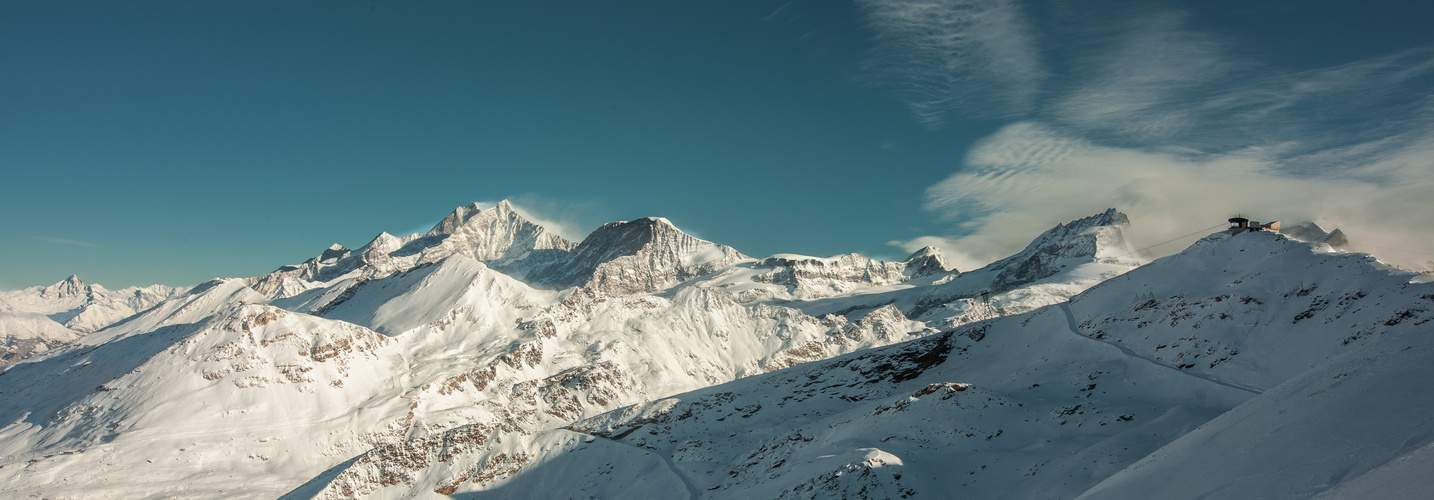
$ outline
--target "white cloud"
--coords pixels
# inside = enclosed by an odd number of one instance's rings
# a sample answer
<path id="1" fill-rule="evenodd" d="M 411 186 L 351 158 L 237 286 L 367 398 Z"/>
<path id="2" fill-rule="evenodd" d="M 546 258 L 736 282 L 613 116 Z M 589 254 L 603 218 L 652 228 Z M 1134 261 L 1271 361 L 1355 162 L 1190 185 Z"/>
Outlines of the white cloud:
<path id="1" fill-rule="evenodd" d="M 1434 249 L 1434 221 L 1428 220 L 1434 185 L 1434 129 L 1423 131 L 1427 141 L 1409 141 L 1405 147 L 1386 151 L 1369 163 L 1354 166 L 1338 177 L 1305 176 L 1284 163 L 1292 160 L 1255 148 L 1220 154 L 1186 154 L 1101 146 L 1031 121 L 1009 125 L 977 145 L 966 158 L 967 168 L 927 190 L 927 208 L 960 220 L 963 236 L 950 238 L 951 248 L 970 254 L 976 261 L 988 261 L 1016 252 L 1037 234 L 1051 226 L 1114 206 L 1132 217 L 1131 237 L 1140 248 L 1213 226 L 1222 226 L 1225 219 L 1238 213 L 1261 221 L 1282 220 L 1292 223 L 1311 219 L 1329 228 L 1342 227 L 1356 244 L 1390 262 L 1418 267 L 1426 260 L 1379 250 L 1373 246 L 1409 250 Z M 1195 237 L 1151 249 L 1157 255 L 1179 251 Z M 1392 167 L 1402 173 L 1396 180 L 1381 174 Z"/>
<path id="2" fill-rule="evenodd" d="M 1285 71 L 1237 54 L 1238 41 L 1191 30 L 1186 14 L 1141 12 L 1124 20 L 1090 17 L 1091 25 L 1071 28 L 1082 40 L 1047 39 L 1050 68 L 1073 68 L 1063 75 L 1045 75 L 1028 25 L 1014 2 L 865 0 L 888 73 L 901 76 L 918 119 L 929 124 L 994 94 L 996 115 L 1027 108 L 1022 118 L 980 141 L 968 153 L 957 172 L 928 190 L 926 208 L 956 225 L 949 234 L 893 243 L 907 248 L 921 241 L 938 241 L 980 264 L 1011 254 L 1052 225 L 1117 207 L 1131 215 L 1134 243 L 1145 247 L 1216 225 L 1237 213 L 1261 220 L 1314 221 L 1346 231 L 1356 246 L 1389 262 L 1424 267 L 1434 256 L 1434 173 L 1434 95 L 1427 86 L 1434 77 L 1434 49 L 1417 48 L 1313 70 Z M 1016 64 L 998 74 L 983 71 L 992 54 L 1009 54 Z M 1178 251 L 1194 236 L 1153 248 L 1157 255 Z"/>
<path id="3" fill-rule="evenodd" d="M 965 115 L 1007 115 L 1024 113 L 1033 107 L 1042 73 L 1034 33 L 1015 0 L 857 0 L 867 10 L 867 22 L 876 33 L 877 46 L 867 68 L 876 80 L 891 83 L 920 121 L 929 124 L 939 124 L 952 112 Z"/>
<path id="4" fill-rule="evenodd" d="M 923 236 L 911 240 L 901 241 L 891 241 L 887 244 L 901 248 L 909 255 L 927 246 L 935 247 L 940 250 L 948 266 L 953 267 L 957 270 L 964 272 L 980 268 L 989 263 L 992 260 L 985 260 L 974 257 L 959 250 L 959 243 L 951 239 L 935 236 Z"/>
<path id="5" fill-rule="evenodd" d="M 34 236 L 34 238 L 48 242 L 76 246 L 94 247 L 99 245 L 93 243 L 49 236 Z"/>

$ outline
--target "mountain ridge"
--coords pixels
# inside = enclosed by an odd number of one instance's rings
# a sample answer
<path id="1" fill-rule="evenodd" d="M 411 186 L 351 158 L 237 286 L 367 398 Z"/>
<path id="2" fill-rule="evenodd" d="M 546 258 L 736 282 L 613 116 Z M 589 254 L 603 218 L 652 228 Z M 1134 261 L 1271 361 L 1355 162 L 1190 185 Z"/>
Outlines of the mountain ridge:
<path id="1" fill-rule="evenodd" d="M 1302 495 L 1339 492 L 1349 499 L 1368 491 L 1415 492 L 1428 481 L 1416 467 L 1387 468 L 1409 460 L 1428 463 L 1422 452 L 1434 439 L 1418 428 L 1433 405 L 1428 398 L 1392 396 L 1418 390 L 1434 350 L 1434 340 L 1419 326 L 1434 319 L 1429 303 L 1434 284 L 1409 285 L 1412 275 L 1381 266 L 1368 256 L 1331 254 L 1266 232 L 1218 233 L 1182 252 L 1092 288 L 1064 303 L 1009 317 L 961 326 L 935 336 L 846 355 L 623 408 L 557 429 L 515 436 L 498 433 L 442 462 L 408 472 L 409 482 L 373 489 L 374 496 L 488 491 L 515 496 L 621 496 L 636 491 L 688 491 L 714 498 L 906 497 L 914 496 L 1147 498 L 1151 490 L 1173 498 L 1206 498 L 1213 494 Z M 554 482 L 544 469 L 597 468 L 611 473 Z M 1162 276 L 1202 276 L 1213 261 L 1227 266 L 1192 290 Z M 1359 427 L 1354 441 L 1318 439 L 1366 419 L 1381 425 Z M 330 499 L 354 478 L 339 474 L 315 496 Z M 1354 339 L 1330 319 L 1346 319 L 1370 330 Z M 1313 269 L 1307 276 L 1280 270 Z M 1360 374 L 1378 366 L 1378 377 Z"/>
<path id="2" fill-rule="evenodd" d="M 723 496 L 891 495 L 946 491 L 918 466 L 934 456 L 880 437 L 882 419 L 911 414 L 904 442 L 944 442 L 965 434 L 925 429 L 917 422 L 956 412 L 971 419 L 955 426 L 999 448 L 981 448 L 1042 478 L 1104 456 L 1107 464 L 1078 483 L 1089 489 L 1129 466 L 1279 382 L 1302 374 L 1295 368 L 1320 356 L 1378 345 L 1426 318 L 1414 306 L 1392 311 L 1366 304 L 1403 303 L 1411 295 L 1364 256 L 1338 256 L 1335 270 L 1312 288 L 1292 277 L 1315 268 L 1309 249 L 1332 251 L 1264 232 L 1218 233 L 1179 255 L 1145 267 L 1123 235 L 1129 219 L 1115 209 L 1052 227 L 1017 254 L 979 269 L 951 270 L 933 247 L 892 263 L 852 254 L 820 257 L 780 254 L 758 259 L 684 233 L 664 218 L 646 218 L 603 225 L 578 244 L 549 238 L 508 204 L 459 206 L 426 234 L 380 235 L 356 251 L 335 244 L 308 261 L 253 278 L 212 280 L 94 333 L 0 370 L 0 414 L 13 422 L 0 429 L 0 474 L 5 494 L 81 495 L 98 487 L 126 496 L 187 496 L 386 497 L 495 491 L 545 496 L 579 493 L 526 482 L 520 473 L 556 463 L 600 467 L 568 453 L 595 451 L 627 485 L 576 480 L 570 486 L 611 493 L 688 491 Z M 1003 444 L 1075 428 L 1081 438 L 1131 440 L 1149 430 L 1152 436 L 1123 452 L 1082 450 L 1069 439 L 1049 448 L 1071 456 L 1046 465 L 1028 462 Z M 1231 333 L 1238 324 L 1268 329 L 1270 339 L 1346 317 L 1359 328 L 1325 327 L 1319 346 L 1291 356 Z M 1011 491 L 1080 493 L 1065 486 L 990 473 L 989 484 L 1023 485 Z M 1151 274 L 1183 275 L 1215 265 L 1224 281 L 1153 280 Z M 963 465 L 971 457 L 940 455 L 939 460 Z M 1287 361 L 1254 365 L 1248 360 L 1281 356 Z M 1143 382 L 1168 389 L 1159 395 L 1140 389 Z M 793 414 L 802 399 L 816 414 Z M 1158 343 L 1131 332 L 1181 340 Z M 701 465 L 733 460 L 728 470 Z M 991 421 L 1027 420 L 1014 428 Z M 126 471 L 147 470 L 142 482 Z"/>

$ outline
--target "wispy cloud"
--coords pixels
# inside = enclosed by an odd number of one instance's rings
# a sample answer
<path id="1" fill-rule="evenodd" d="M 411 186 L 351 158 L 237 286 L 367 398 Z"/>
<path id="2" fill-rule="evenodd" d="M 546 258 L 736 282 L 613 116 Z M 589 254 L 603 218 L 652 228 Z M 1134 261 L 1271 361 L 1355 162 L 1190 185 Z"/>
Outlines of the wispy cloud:
<path id="1" fill-rule="evenodd" d="M 32 236 L 36 239 L 48 242 L 53 243 L 77 246 L 94 247 L 99 246 L 96 244 L 87 242 L 68 239 L 49 236 Z"/>
<path id="2" fill-rule="evenodd" d="M 1069 124 L 1096 131 L 1106 131 L 1139 138 L 1165 138 L 1186 132 L 1196 124 L 1191 117 L 1201 114 L 1209 99 L 1206 95 L 1242 69 L 1243 64 L 1225 55 L 1228 44 L 1207 35 L 1183 29 L 1184 15 L 1168 13 L 1147 17 L 1131 23 L 1127 32 L 1115 38 L 1110 48 L 1091 54 L 1072 54 L 1079 68 L 1072 77 L 1077 84 L 1071 89 L 1056 89 L 1062 93 L 1047 114 Z"/>
<path id="3" fill-rule="evenodd" d="M 1133 21 L 1100 52 L 1070 54 L 1084 70 L 1073 73 L 1067 88 L 1052 89 L 1052 105 L 1033 114 L 1034 118 L 1057 123 L 1096 137 L 1139 147 L 1181 147 L 1212 151 L 1228 151 L 1255 145 L 1283 148 L 1292 154 L 1373 141 L 1397 133 L 1424 113 L 1424 79 L 1434 73 L 1434 50 L 1419 48 L 1320 69 L 1284 73 L 1247 57 L 1233 54 L 1236 43 L 1186 28 L 1185 14 L 1152 14 Z"/>
<path id="4" fill-rule="evenodd" d="M 1385 253 L 1375 247 L 1434 250 L 1434 221 L 1427 219 L 1429 200 L 1434 200 L 1434 149 L 1428 142 L 1410 141 L 1403 147 L 1388 150 L 1372 163 L 1360 165 L 1340 176 L 1307 176 L 1285 165 L 1294 160 L 1258 147 L 1225 153 L 1158 152 L 1098 145 L 1031 121 L 1010 125 L 982 142 L 966 157 L 967 168 L 927 190 L 927 208 L 951 217 L 960 217 L 960 237 L 950 237 L 948 244 L 978 261 L 990 261 L 1017 250 L 1036 234 L 1052 225 L 1113 206 L 1132 214 L 1134 244 L 1144 247 L 1222 223 L 1224 219 L 1238 212 L 1264 220 L 1315 221 L 1327 227 L 1344 227 L 1357 245 L 1392 262 L 1422 267 L 1424 260 Z M 1407 173 L 1394 178 L 1380 174 L 1388 168 L 1382 164 L 1394 164 Z M 1150 250 L 1157 255 L 1178 251 L 1184 246 L 1178 243 Z M 1425 130 L 1426 139 L 1434 142 L 1434 130 Z"/>
<path id="5" fill-rule="evenodd" d="M 585 215 L 597 212 L 597 202 L 558 201 L 532 194 L 524 194 L 508 198 L 509 203 L 517 213 L 532 222 L 570 241 L 579 242 L 597 227 L 586 219 Z M 484 206 L 493 206 L 497 203 L 490 203 Z"/>
<path id="6" fill-rule="evenodd" d="M 972 116 L 1006 116 L 1023 114 L 1033 107 L 1043 74 L 1034 33 L 1020 7 L 1014 0 L 857 0 L 867 13 L 867 22 L 875 33 L 876 47 L 866 67 L 874 81 L 891 84 L 921 122 L 934 125 L 943 122 L 949 114 Z"/>
<path id="7" fill-rule="evenodd" d="M 1061 40 L 1042 40 L 1053 47 L 1043 52 L 1054 67 L 1067 68 L 1063 75 L 1045 72 L 1024 20 L 985 22 L 985 29 L 1002 33 L 1020 63 L 1002 78 L 970 70 L 991 51 L 975 42 L 977 12 L 1021 12 L 1014 2 L 864 1 L 884 60 L 900 64 L 883 70 L 909 78 L 907 97 L 921 122 L 935 123 L 946 113 L 994 92 L 968 82 L 1022 82 L 1006 96 L 1028 96 L 1025 109 L 1000 100 L 993 107 L 998 112 L 1024 109 L 1018 120 L 977 143 L 954 174 L 926 191 L 926 208 L 956 225 L 950 233 L 894 243 L 905 247 L 936 240 L 976 262 L 993 260 L 1015 251 L 1049 226 L 1114 206 L 1131 213 L 1137 244 L 1147 245 L 1217 224 L 1237 211 L 1264 220 L 1313 221 L 1344 229 L 1357 244 L 1388 261 L 1418 267 L 1434 266 L 1434 224 L 1425 215 L 1434 211 L 1434 94 L 1428 90 L 1434 77 L 1434 49 L 1417 48 L 1313 70 L 1283 71 L 1237 52 L 1238 41 L 1192 30 L 1187 14 L 1143 11 L 1123 20 L 1104 20 L 1100 27 L 1073 30 L 1091 38 L 1061 47 Z M 1158 254 L 1180 250 L 1177 243 L 1152 250 Z M 920 18 L 926 11 L 962 13 Z"/>
<path id="8" fill-rule="evenodd" d="M 780 6 L 768 15 L 762 18 L 763 21 L 770 22 L 774 20 L 791 6 L 793 2 L 789 1 Z"/>

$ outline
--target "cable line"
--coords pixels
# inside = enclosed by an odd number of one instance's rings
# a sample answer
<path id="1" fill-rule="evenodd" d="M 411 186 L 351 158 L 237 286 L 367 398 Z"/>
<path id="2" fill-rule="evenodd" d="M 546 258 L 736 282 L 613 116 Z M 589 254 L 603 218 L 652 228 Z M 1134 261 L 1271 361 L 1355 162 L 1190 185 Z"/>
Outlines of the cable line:
<path id="1" fill-rule="evenodd" d="M 1123 254 L 1114 257 L 1117 258 L 1141 252 L 1162 245 L 1195 235 L 1218 228 L 1224 225 L 1223 223 L 1202 229 L 1155 244 Z"/>
<path id="2" fill-rule="evenodd" d="M 1365 244 L 1361 243 L 1353 246 L 1373 248 L 1392 251 L 1401 252 L 1411 254 L 1427 256 L 1434 256 L 1434 254 L 1423 252 L 1399 249 Z"/>

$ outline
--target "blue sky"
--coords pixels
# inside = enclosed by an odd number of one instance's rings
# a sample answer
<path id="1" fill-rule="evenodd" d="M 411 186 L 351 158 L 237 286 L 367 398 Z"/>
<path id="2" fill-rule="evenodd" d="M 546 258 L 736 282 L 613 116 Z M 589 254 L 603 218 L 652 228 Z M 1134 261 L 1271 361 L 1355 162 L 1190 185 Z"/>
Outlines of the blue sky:
<path id="1" fill-rule="evenodd" d="M 1383 259 L 1418 268 L 1434 259 L 1434 115 L 1434 35 L 1426 26 L 1434 11 L 1426 2 L 1166 2 L 795 0 L 735 2 L 229 2 L 4 2 L 0 8 L 0 241 L 0 290 L 52 283 L 73 273 L 110 287 L 159 283 L 188 286 L 214 276 L 251 276 L 309 258 L 335 241 L 356 248 L 383 230 L 399 235 L 427 229 L 458 205 L 507 199 L 576 240 L 603 222 L 662 215 L 695 235 L 759 256 L 781 252 L 825 255 L 849 252 L 899 259 L 920 244 L 937 243 L 964 268 L 1010 253 L 1048 226 L 1115 206 L 1130 213 L 1140 240 L 1153 243 L 1216 224 L 1235 211 L 1260 219 L 1313 220 L 1342 229 Z"/>

